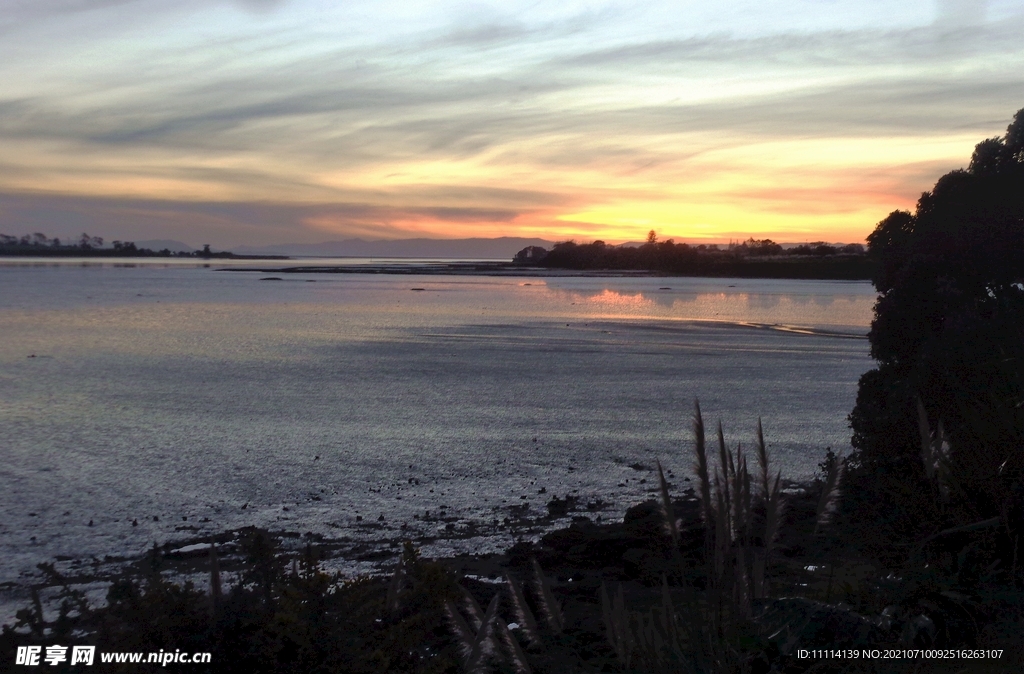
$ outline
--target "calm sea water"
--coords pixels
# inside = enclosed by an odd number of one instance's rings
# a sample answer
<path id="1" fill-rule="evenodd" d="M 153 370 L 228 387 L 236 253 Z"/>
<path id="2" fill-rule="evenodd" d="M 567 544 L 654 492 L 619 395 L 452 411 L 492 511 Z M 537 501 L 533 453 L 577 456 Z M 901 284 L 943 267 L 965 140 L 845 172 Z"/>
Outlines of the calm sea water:
<path id="1" fill-rule="evenodd" d="M 253 524 L 295 531 L 370 538 L 395 534 L 404 523 L 410 535 L 430 535 L 437 526 L 413 516 L 441 509 L 468 522 L 490 523 L 510 506 L 528 504 L 539 514 L 555 494 L 608 502 L 607 519 L 649 495 L 651 473 L 629 467 L 661 460 L 681 478 L 692 463 L 691 418 L 694 398 L 699 398 L 709 427 L 721 418 L 729 443 L 751 444 L 758 416 L 783 475 L 796 479 L 812 476 L 827 447 L 848 449 L 847 415 L 854 404 L 857 378 L 871 366 L 866 335 L 875 295 L 869 283 L 804 281 L 655 278 L 515 278 L 291 274 L 278 281 L 261 281 L 267 274 L 217 271 L 222 265 L 21 262 L 0 265 L 0 584 L 57 555 L 79 558 L 130 553 L 193 533 Z M 495 528 L 457 542 L 440 540 L 426 546 L 426 554 L 502 548 L 512 539 Z"/>

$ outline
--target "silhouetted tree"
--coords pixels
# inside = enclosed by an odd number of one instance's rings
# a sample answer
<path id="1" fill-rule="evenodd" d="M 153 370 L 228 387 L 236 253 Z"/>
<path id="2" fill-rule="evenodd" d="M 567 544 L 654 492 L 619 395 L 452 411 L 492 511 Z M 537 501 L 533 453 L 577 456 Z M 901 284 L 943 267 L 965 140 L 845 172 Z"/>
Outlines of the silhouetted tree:
<path id="1" fill-rule="evenodd" d="M 946 173 L 919 199 L 915 212 L 895 211 L 881 221 L 868 239 L 870 256 L 877 262 L 873 283 L 880 293 L 870 333 L 871 353 L 879 366 L 861 377 L 856 406 L 850 417 L 856 453 L 852 477 L 858 484 L 847 492 L 861 510 L 874 508 L 874 515 L 888 522 L 892 535 L 908 535 L 930 525 L 947 525 L 999 515 L 1024 476 L 1024 291 L 1020 284 L 1024 277 L 1024 112 L 1020 110 L 1004 136 L 979 142 L 968 169 Z M 930 428 L 935 429 L 940 419 L 948 433 L 951 450 L 946 478 L 954 492 L 945 505 L 930 497 L 922 459 L 916 400 L 924 403 Z"/>

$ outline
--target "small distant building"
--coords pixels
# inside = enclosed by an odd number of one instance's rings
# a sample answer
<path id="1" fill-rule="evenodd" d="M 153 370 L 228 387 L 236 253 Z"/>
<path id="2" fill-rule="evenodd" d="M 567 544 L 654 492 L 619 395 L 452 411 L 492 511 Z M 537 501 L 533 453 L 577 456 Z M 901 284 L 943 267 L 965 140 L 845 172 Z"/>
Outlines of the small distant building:
<path id="1" fill-rule="evenodd" d="M 541 261 L 547 256 L 548 252 L 545 248 L 537 246 L 528 246 L 517 253 L 512 262 L 519 264 L 535 264 Z"/>

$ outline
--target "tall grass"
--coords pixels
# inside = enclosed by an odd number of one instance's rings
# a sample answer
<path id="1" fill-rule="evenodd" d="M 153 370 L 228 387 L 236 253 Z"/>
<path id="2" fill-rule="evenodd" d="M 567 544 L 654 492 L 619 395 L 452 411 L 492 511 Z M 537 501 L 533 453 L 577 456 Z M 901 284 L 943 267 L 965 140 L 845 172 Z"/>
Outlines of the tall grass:
<path id="1" fill-rule="evenodd" d="M 486 611 L 482 610 L 472 595 L 462 588 L 461 611 L 454 601 L 445 602 L 445 611 L 457 641 L 465 671 L 471 673 L 510 669 L 518 674 L 530 674 L 532 670 L 527 653 L 509 625 L 505 623 L 498 613 L 506 593 L 499 589 L 493 596 Z M 530 607 L 522 586 L 510 574 L 506 579 L 507 599 L 517 622 L 516 632 L 521 635 L 528 649 L 541 652 L 549 650 L 564 630 L 565 622 L 561 604 L 556 600 L 549 581 L 535 558 L 530 563 L 534 572 L 533 595 L 536 611 Z"/>
<path id="2" fill-rule="evenodd" d="M 695 457 L 693 468 L 696 477 L 701 519 L 704 525 L 703 589 L 686 585 L 678 590 L 687 596 L 683 602 L 675 601 L 664 576 L 660 605 L 642 613 L 628 609 L 621 586 L 612 594 L 602 585 L 601 598 L 606 637 L 625 667 L 640 666 L 645 671 L 719 672 L 738 667 L 738 654 L 732 643 L 753 616 L 754 603 L 768 597 L 772 553 L 786 505 L 781 491 L 781 471 L 773 471 L 759 418 L 754 449 L 758 470 L 752 475 L 746 453 L 738 443 L 734 451 L 728 448 L 721 422 L 717 426 L 717 465 L 712 469 L 709 459 L 705 426 L 699 403 L 695 402 L 693 422 Z M 660 460 L 658 466 L 660 506 L 674 551 L 679 551 L 679 530 Z M 837 470 L 831 479 L 826 502 L 833 504 L 839 477 Z M 675 553 L 674 562 L 682 566 L 682 557 Z M 686 570 L 680 567 L 678 577 L 686 578 Z"/>

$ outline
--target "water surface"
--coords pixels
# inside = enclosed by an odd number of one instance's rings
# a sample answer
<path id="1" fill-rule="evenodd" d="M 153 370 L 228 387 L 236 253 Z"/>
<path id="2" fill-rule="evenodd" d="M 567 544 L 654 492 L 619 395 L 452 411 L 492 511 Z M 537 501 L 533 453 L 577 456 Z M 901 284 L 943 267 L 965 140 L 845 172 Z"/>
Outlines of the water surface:
<path id="1" fill-rule="evenodd" d="M 217 272 L 218 264 L 146 262 L 26 263 L 0 265 L 0 483 L 0 582 L 10 581 L 55 555 L 82 557 L 139 552 L 154 543 L 251 524 L 337 536 L 431 535 L 439 526 L 416 518 L 440 509 L 480 526 L 480 536 L 426 545 L 426 554 L 501 548 L 513 540 L 510 531 L 490 525 L 515 504 L 542 515 L 548 498 L 569 493 L 610 503 L 605 518 L 648 496 L 652 473 L 629 465 L 651 466 L 656 456 L 675 471 L 679 485 L 692 462 L 690 421 L 694 397 L 699 397 L 709 425 L 722 418 L 730 442 L 750 443 L 759 416 L 778 466 L 792 479 L 813 475 L 827 447 L 848 448 L 847 414 L 853 405 L 858 376 L 871 367 L 865 336 L 875 295 L 868 283 L 734 279 L 650 278 L 494 278 L 490 277 L 281 274 L 282 281 L 265 281 L 266 274 Z"/>

